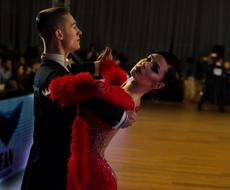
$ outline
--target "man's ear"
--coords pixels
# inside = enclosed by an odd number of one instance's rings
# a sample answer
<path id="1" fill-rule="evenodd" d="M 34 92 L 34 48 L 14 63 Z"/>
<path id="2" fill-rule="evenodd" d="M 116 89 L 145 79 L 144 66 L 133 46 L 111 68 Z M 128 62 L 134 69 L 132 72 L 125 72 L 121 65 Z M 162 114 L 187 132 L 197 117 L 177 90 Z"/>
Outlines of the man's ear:
<path id="1" fill-rule="evenodd" d="M 59 29 L 58 28 L 55 32 L 55 35 L 57 39 L 62 40 L 63 40 L 63 34 L 61 30 Z"/>
<path id="2" fill-rule="evenodd" d="M 165 84 L 162 82 L 158 82 L 154 85 L 153 89 L 160 89 L 165 87 Z"/>

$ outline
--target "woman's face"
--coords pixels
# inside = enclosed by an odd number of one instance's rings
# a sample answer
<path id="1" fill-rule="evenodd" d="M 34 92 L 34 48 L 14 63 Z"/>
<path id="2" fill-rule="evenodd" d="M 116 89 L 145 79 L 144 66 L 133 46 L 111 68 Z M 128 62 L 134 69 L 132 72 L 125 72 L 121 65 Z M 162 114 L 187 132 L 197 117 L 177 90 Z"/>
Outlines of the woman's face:
<path id="1" fill-rule="evenodd" d="M 146 58 L 141 60 L 132 68 L 131 72 L 130 72 L 134 79 L 139 83 L 146 86 L 150 85 L 154 85 L 154 84 L 159 82 L 163 79 L 165 75 L 168 70 L 169 66 L 167 63 L 167 62 L 164 57 L 159 54 L 151 54 L 149 59 Z M 156 69 L 151 69 L 154 67 Z"/>

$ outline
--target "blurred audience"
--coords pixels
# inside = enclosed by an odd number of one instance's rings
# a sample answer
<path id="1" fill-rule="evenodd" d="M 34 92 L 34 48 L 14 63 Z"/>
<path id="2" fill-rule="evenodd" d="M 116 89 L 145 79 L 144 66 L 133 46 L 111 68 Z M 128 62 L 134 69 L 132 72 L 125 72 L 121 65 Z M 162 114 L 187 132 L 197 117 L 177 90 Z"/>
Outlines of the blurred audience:
<path id="1" fill-rule="evenodd" d="M 22 85 L 25 92 L 33 92 L 33 86 L 35 74 L 37 71 L 39 69 L 41 60 L 37 58 L 38 59 L 35 59 L 31 60 L 30 70 L 27 72 L 25 76 L 23 82 L 22 80 Z"/>
<path id="2" fill-rule="evenodd" d="M 0 74 L 1 84 L 2 82 L 5 86 L 5 88 L 10 88 L 11 86 L 10 82 L 13 75 L 13 69 L 12 60 L 9 58 L 3 58 L 2 61 L 2 65 L 0 70 Z"/>
<path id="3" fill-rule="evenodd" d="M 215 104 L 218 108 L 219 113 L 220 112 L 224 112 L 224 106 L 226 103 L 228 97 L 227 86 L 227 74 L 226 70 L 224 66 L 223 59 L 217 54 L 213 52 L 209 55 L 207 70 L 206 71 L 205 82 L 203 90 L 201 94 L 201 96 L 198 102 L 197 109 L 202 111 L 202 107 L 205 102 L 211 102 Z"/>
<path id="4" fill-rule="evenodd" d="M 189 57 L 184 61 L 180 60 L 179 64 L 175 68 L 174 72 L 170 76 L 170 82 L 168 86 L 156 93 L 150 92 L 145 95 L 143 99 L 148 100 L 153 98 L 160 101 L 185 102 L 196 104 L 198 110 L 202 110 L 204 102 L 205 103 L 215 104 L 220 112 L 225 112 L 224 106 L 230 104 L 230 61 L 226 60 L 223 60 L 222 56 L 213 51 L 207 55 L 202 55 L 198 57 Z M 28 47 L 24 53 L 17 52 L 4 45 L 0 45 L 0 97 L 10 94 L 19 95 L 26 93 L 33 93 L 33 83 L 35 74 L 40 65 L 40 55 L 42 50 L 40 46 L 32 47 Z M 83 63 L 83 64 L 89 61 L 94 61 L 97 59 L 99 51 L 94 43 L 91 43 L 87 49 L 72 54 L 74 55 L 69 57 L 69 62 Z M 131 64 L 128 60 L 127 56 L 124 53 L 114 49 L 112 53 L 113 57 L 119 66 L 128 71 Z M 96 77 L 100 80 L 100 75 Z"/>
<path id="5" fill-rule="evenodd" d="M 0 98 L 3 97 L 22 95 L 22 94 L 30 92 L 32 93 L 33 89 L 34 74 L 39 66 L 40 66 L 40 58 L 37 57 L 37 53 L 30 54 L 29 48 L 28 47 L 27 54 L 21 54 L 21 53 L 6 47 L 6 46 L 1 45 L 3 46 L 0 46 Z M 33 49 L 34 51 L 38 48 L 34 47 Z"/>

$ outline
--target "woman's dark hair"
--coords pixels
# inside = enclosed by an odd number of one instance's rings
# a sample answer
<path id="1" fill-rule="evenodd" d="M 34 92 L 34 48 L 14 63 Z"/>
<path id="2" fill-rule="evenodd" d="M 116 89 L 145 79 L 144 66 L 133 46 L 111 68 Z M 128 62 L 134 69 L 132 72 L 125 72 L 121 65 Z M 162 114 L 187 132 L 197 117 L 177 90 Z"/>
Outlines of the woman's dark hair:
<path id="1" fill-rule="evenodd" d="M 174 82 L 176 78 L 176 72 L 174 68 L 172 67 L 170 67 L 166 73 L 164 77 L 161 81 L 162 82 L 167 86 L 165 87 L 172 85 Z"/>
<path id="2" fill-rule="evenodd" d="M 169 65 L 173 68 L 174 68 L 174 69 L 178 67 L 179 60 L 178 60 L 177 56 L 171 53 L 165 51 L 155 50 L 152 52 L 155 54 L 159 54 L 164 57 L 168 64 Z"/>
<path id="3" fill-rule="evenodd" d="M 155 54 L 158 54 L 164 57 L 170 67 L 166 73 L 163 79 L 162 80 L 163 83 L 167 86 L 168 86 L 172 84 L 174 80 L 173 80 L 176 76 L 176 69 L 178 66 L 179 61 L 176 55 L 173 54 L 165 51 L 156 50 L 152 52 Z"/>

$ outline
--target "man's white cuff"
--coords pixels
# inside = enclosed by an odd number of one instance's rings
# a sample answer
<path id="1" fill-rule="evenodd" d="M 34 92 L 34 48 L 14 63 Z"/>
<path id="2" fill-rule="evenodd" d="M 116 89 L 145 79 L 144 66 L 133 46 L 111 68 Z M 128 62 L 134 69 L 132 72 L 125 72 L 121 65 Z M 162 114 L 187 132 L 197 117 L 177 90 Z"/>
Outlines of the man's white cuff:
<path id="1" fill-rule="evenodd" d="M 120 127 L 124 122 L 126 120 L 127 116 L 126 112 L 124 110 L 124 112 L 119 122 L 114 126 L 111 128 L 115 128 L 115 129 Z"/>

